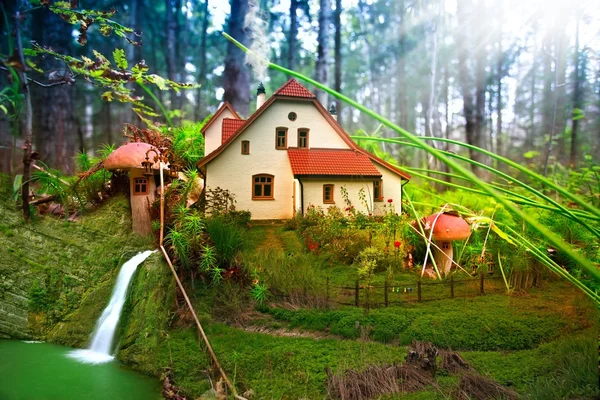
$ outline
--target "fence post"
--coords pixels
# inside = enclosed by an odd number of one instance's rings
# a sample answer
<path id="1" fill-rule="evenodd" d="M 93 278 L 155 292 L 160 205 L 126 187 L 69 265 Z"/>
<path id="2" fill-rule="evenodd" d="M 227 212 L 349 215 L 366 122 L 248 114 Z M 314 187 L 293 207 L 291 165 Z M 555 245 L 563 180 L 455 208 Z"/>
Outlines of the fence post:
<path id="1" fill-rule="evenodd" d="M 330 280 L 329 276 L 327 276 L 326 281 L 326 308 L 329 308 L 330 306 Z"/>
<path id="2" fill-rule="evenodd" d="M 359 307 L 359 280 L 356 280 L 355 285 L 355 306 L 358 307 Z"/>
<path id="3" fill-rule="evenodd" d="M 418 302 L 421 302 L 422 298 L 421 284 L 421 280 L 419 279 L 417 283 L 417 290 L 418 298 Z"/>
<path id="4" fill-rule="evenodd" d="M 482 295 L 486 294 L 484 292 L 484 273 L 481 273 L 480 276 L 480 294 Z"/>
<path id="5" fill-rule="evenodd" d="M 454 292 L 454 282 L 453 275 L 451 275 L 450 278 L 450 290 L 451 298 L 453 298 L 455 297 Z"/>
<path id="6" fill-rule="evenodd" d="M 388 282 L 387 277 L 384 282 L 384 299 L 385 307 L 388 307 Z"/>

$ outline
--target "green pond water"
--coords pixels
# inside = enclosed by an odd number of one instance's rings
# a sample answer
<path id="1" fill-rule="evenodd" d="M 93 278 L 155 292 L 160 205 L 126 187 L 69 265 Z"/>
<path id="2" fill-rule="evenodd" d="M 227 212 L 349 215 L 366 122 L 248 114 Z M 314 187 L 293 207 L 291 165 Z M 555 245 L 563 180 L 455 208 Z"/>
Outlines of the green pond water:
<path id="1" fill-rule="evenodd" d="M 137 373 L 128 369 L 117 361 L 97 365 L 85 364 L 67 357 L 67 353 L 73 349 L 46 343 L 29 343 L 12 340 L 0 340 L 0 400 L 137 400 L 160 400 L 160 384 L 157 380 Z"/>

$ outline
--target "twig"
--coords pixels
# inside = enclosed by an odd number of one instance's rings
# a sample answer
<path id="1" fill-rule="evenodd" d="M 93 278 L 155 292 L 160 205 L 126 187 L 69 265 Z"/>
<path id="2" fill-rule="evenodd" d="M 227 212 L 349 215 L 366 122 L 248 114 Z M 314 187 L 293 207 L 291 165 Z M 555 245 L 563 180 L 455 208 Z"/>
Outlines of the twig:
<path id="1" fill-rule="evenodd" d="M 160 248 L 172 272 L 178 286 L 181 291 L 188 306 L 192 314 L 199 331 L 215 365 L 236 399 L 241 400 L 247 400 L 238 395 L 236 390 L 229 380 L 225 372 L 222 368 L 211 346 L 198 318 L 189 298 L 180 280 L 164 247 L 161 244 Z"/>
<path id="2" fill-rule="evenodd" d="M 57 179 L 62 183 L 67 186 L 71 186 L 70 183 L 47 171 L 43 168 L 35 164 L 33 164 L 30 166 L 49 175 Z"/>
<path id="3" fill-rule="evenodd" d="M 53 195 L 49 195 L 38 199 L 36 200 L 30 201 L 30 205 L 32 206 L 36 206 L 42 204 L 43 204 L 56 200 L 57 197 Z"/>
<path id="4" fill-rule="evenodd" d="M 39 86 L 45 88 L 49 88 L 66 84 L 71 84 L 72 82 L 65 80 L 63 80 L 51 83 L 46 84 L 29 77 L 27 77 L 27 81 L 34 83 Z M 4 67 L 5 66 L 0 66 L 0 70 L 7 71 L 9 71 L 8 68 Z"/>
<path id="5" fill-rule="evenodd" d="M 441 210 L 436 216 L 431 226 L 431 228 L 429 237 L 427 241 L 427 250 L 425 258 L 421 276 L 423 276 L 427 264 L 427 260 L 430 253 L 430 246 L 431 246 L 434 229 L 438 219 L 442 213 L 444 213 L 445 210 L 448 205 L 447 202 L 442 208 Z M 437 265 L 436 264 L 433 256 L 432 254 L 432 258 L 435 268 L 436 266 L 436 271 L 439 276 L 439 271 L 437 271 Z"/>

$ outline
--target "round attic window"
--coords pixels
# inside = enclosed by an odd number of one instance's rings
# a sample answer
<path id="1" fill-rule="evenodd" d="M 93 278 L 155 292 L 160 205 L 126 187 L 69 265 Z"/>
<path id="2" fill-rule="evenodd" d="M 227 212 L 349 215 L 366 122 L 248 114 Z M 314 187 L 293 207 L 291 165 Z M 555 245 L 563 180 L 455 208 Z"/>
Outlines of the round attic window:
<path id="1" fill-rule="evenodd" d="M 295 121 L 297 118 L 297 114 L 294 112 L 290 112 L 288 115 L 288 119 L 291 121 Z"/>

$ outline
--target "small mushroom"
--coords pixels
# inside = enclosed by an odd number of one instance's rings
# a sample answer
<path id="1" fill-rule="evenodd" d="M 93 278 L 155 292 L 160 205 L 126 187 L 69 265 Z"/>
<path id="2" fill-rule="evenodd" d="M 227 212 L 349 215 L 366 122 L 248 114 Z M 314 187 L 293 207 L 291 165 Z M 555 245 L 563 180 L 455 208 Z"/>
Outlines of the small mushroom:
<path id="1" fill-rule="evenodd" d="M 441 213 L 432 214 L 424 220 L 425 226 L 425 230 L 429 233 L 433 227 L 433 238 L 440 249 L 434 248 L 434 256 L 436 264 L 441 273 L 447 275 L 450 271 L 452 266 L 453 254 L 452 241 L 465 239 L 469 237 L 471 232 L 470 227 L 466 221 L 460 217 L 459 213 L 453 210 L 449 210 Z"/>
<path id="2" fill-rule="evenodd" d="M 118 169 L 128 171 L 130 180 L 130 195 L 133 231 L 141 235 L 146 235 L 152 233 L 150 206 L 155 199 L 156 186 L 154 176 L 145 176 L 142 162 L 146 160 L 146 155 L 152 161 L 157 154 L 158 150 L 154 147 L 146 143 L 137 142 L 126 144 L 116 149 L 104 160 L 103 165 L 106 170 L 114 170 Z M 159 163 L 154 163 L 151 170 L 157 170 L 160 168 Z"/>

